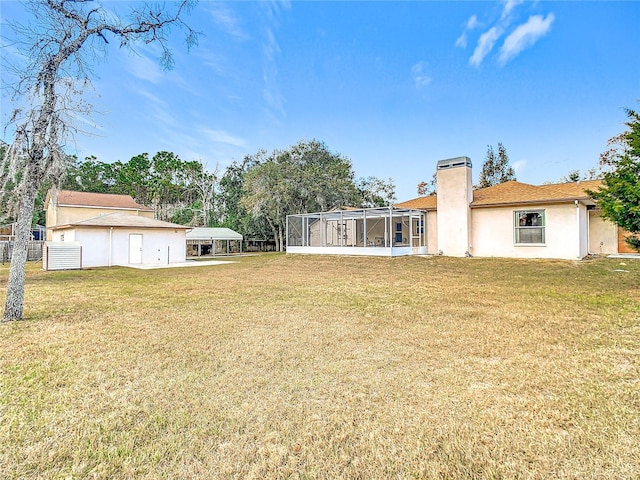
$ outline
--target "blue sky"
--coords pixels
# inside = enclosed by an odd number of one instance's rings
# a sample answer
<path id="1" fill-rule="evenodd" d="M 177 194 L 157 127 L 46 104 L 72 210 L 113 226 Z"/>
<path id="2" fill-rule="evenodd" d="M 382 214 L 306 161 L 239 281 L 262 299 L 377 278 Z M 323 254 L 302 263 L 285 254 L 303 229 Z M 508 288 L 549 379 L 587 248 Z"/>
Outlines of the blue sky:
<path id="1" fill-rule="evenodd" d="M 330 149 L 351 158 L 357 176 L 393 177 L 399 201 L 415 197 L 418 182 L 431 179 L 437 160 L 463 155 L 471 157 L 477 178 L 488 146 L 503 142 L 520 181 L 534 184 L 556 180 L 573 169 L 584 170 L 596 166 L 608 139 L 624 130 L 625 107 L 640 108 L 640 2 L 509 1 L 313 2 L 221 2 L 201 1 L 187 21 L 202 34 L 199 45 L 187 53 L 178 31 L 174 32 L 175 69 L 167 73 L 159 67 L 156 48 L 141 47 L 136 55 L 112 47 L 106 61 L 95 67 L 94 92 L 88 97 L 100 113 L 86 128 L 94 135 L 78 137 L 68 150 L 82 158 L 93 154 L 103 162 L 124 161 L 141 152 L 174 151 L 184 160 L 200 160 L 212 170 L 262 150 L 284 149 L 301 140 L 314 138 L 325 142 Z M 20 2 L 2 0 L 0 7 L 3 21 L 22 18 Z M 11 107 L 3 90 L 2 115 L 3 126 Z M 104 2 L 111 8 L 126 12 L 126 2 Z"/>

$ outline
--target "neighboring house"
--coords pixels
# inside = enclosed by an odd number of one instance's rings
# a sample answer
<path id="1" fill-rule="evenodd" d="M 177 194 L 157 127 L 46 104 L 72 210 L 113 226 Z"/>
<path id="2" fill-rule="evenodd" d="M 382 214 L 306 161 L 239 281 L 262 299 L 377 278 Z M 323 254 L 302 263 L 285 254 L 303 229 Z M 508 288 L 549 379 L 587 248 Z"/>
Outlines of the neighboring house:
<path id="1" fill-rule="evenodd" d="M 119 265 L 152 264 L 159 265 L 185 262 L 186 258 L 186 231 L 191 228 L 154 219 L 154 213 L 152 209 L 139 204 L 130 196 L 69 191 L 63 190 L 56 194 L 52 191 L 48 194 L 45 202 L 47 209 L 47 239 L 44 269 L 93 267 Z M 73 259 L 67 260 L 70 255 Z"/>
<path id="2" fill-rule="evenodd" d="M 81 245 L 81 268 L 90 267 L 143 264 L 148 265 L 162 265 L 185 262 L 186 256 L 186 231 L 190 228 L 172 223 L 126 213 L 113 213 L 50 227 L 54 244 L 68 242 Z"/>
<path id="3" fill-rule="evenodd" d="M 15 236 L 17 227 L 17 223 L 11 223 L 0 226 L 0 257 L 3 263 L 11 260 L 15 240 Z M 41 259 L 42 255 L 42 247 L 46 234 L 46 227 L 41 225 L 35 225 L 31 230 L 31 237 L 27 245 L 27 261 L 37 261 Z"/>
<path id="4" fill-rule="evenodd" d="M 624 239 L 626 233 L 601 216 L 596 204 L 584 190 L 597 190 L 601 182 L 597 180 L 561 184 L 536 186 L 513 181 L 473 191 L 471 161 L 465 156 L 437 162 L 437 194 L 402 202 L 389 209 L 390 217 L 385 222 L 385 245 L 390 255 L 394 255 L 394 240 L 401 240 L 405 232 L 409 232 L 408 242 L 413 248 L 403 250 L 404 255 L 423 253 L 456 256 L 578 259 L 591 254 L 632 253 Z M 326 221 L 328 213 L 302 216 L 291 216 L 290 222 L 304 239 L 312 235 L 309 220 L 313 215 Z M 294 235 L 292 253 L 321 253 L 302 250 Z M 341 249 L 325 252 L 355 254 L 343 245 Z M 416 215 L 415 211 L 422 212 L 423 217 Z M 399 218 L 404 218 L 401 227 Z M 415 247 L 424 244 L 424 249 Z M 355 242 L 350 246 L 361 246 Z"/>
<path id="5" fill-rule="evenodd" d="M 137 203 L 131 196 L 125 195 L 82 192 L 64 190 L 56 191 L 52 188 L 45 199 L 46 215 L 46 225 L 48 229 L 53 226 L 67 224 L 101 215 L 113 213 L 123 213 L 151 218 L 155 218 L 153 209 Z M 51 240 L 51 231 L 47 230 L 47 240 Z"/>
<path id="6" fill-rule="evenodd" d="M 17 225 L 14 221 L 13 223 L 2 225 L 0 225 L 0 242 L 5 241 L 14 241 L 15 237 L 15 232 Z M 31 241 L 42 241 L 45 239 L 46 231 L 46 227 L 41 225 L 35 225 L 31 230 Z"/>

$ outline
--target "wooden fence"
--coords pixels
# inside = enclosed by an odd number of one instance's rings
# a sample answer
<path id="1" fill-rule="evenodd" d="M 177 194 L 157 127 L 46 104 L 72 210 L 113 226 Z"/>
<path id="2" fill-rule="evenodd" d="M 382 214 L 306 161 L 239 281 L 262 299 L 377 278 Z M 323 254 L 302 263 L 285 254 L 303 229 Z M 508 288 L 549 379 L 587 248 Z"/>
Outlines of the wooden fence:
<path id="1" fill-rule="evenodd" d="M 27 261 L 40 261 L 42 258 L 42 250 L 44 241 L 30 241 L 27 248 Z M 3 264 L 9 262 L 10 262 L 13 250 L 14 242 L 12 241 L 0 241 L 0 256 Z"/>

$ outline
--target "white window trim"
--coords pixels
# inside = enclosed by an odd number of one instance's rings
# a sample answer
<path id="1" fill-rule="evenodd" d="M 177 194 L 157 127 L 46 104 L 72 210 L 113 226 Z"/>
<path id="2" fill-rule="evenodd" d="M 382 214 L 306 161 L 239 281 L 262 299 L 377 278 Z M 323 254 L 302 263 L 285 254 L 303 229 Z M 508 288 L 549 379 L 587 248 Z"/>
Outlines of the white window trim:
<path id="1" fill-rule="evenodd" d="M 528 209 L 526 210 L 514 210 L 513 215 L 513 243 L 515 247 L 546 247 L 546 226 L 546 209 Z M 541 243 L 516 242 L 518 236 L 517 233 L 519 229 L 527 229 L 530 228 L 535 228 L 542 229 L 543 235 L 545 242 Z M 529 227 L 520 227 L 517 223 L 519 213 L 542 213 L 542 217 L 543 223 L 541 226 Z"/>

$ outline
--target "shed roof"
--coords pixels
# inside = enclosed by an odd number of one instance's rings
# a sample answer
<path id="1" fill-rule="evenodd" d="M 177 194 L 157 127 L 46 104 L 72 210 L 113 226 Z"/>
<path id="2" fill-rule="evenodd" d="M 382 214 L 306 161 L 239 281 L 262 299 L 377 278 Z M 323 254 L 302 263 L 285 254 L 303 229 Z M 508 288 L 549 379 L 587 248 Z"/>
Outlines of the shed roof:
<path id="1" fill-rule="evenodd" d="M 87 219 L 74 222 L 68 224 L 52 226 L 51 230 L 67 229 L 77 227 L 103 227 L 126 228 L 180 229 L 187 230 L 191 228 L 173 223 L 136 215 L 121 213 L 112 213 L 114 214 L 101 215 Z"/>
<path id="2" fill-rule="evenodd" d="M 485 188 L 474 190 L 471 207 L 483 207 L 509 205 L 543 203 L 547 202 L 551 203 L 570 202 L 576 200 L 585 200 L 590 198 L 585 190 L 597 190 L 601 184 L 601 179 L 585 181 L 543 185 L 537 186 L 515 181 L 511 181 Z M 424 210 L 437 210 L 437 199 L 436 194 L 417 198 L 396 204 L 396 207 L 411 208 L 416 208 Z"/>
<path id="3" fill-rule="evenodd" d="M 219 227 L 197 227 L 186 233 L 187 240 L 242 240 L 243 236 L 229 228 Z"/>
<path id="4" fill-rule="evenodd" d="M 153 209 L 138 203 L 129 195 L 111 194 L 87 192 L 82 192 L 66 190 L 60 190 L 57 195 L 57 204 L 65 206 L 92 207 L 127 209 L 147 211 L 153 211 Z"/>

